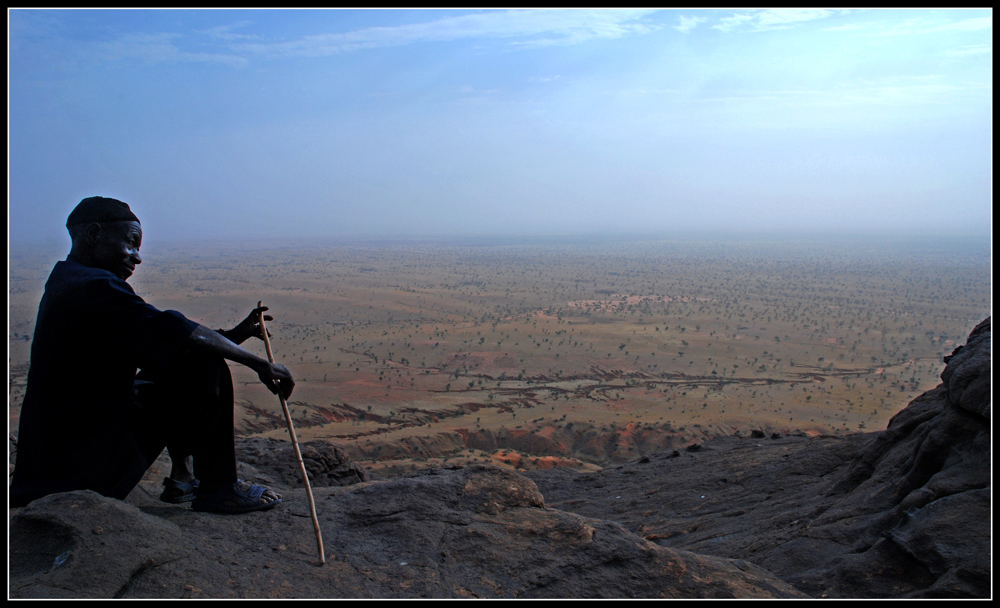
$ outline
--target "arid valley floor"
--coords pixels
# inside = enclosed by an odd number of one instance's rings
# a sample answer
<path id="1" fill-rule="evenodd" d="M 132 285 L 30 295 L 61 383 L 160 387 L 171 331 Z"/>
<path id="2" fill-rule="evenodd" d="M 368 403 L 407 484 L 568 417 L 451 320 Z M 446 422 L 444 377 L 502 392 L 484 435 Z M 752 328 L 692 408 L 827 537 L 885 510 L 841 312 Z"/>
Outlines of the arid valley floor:
<path id="1" fill-rule="evenodd" d="M 211 328 L 232 327 L 262 299 L 276 320 L 269 324 L 275 356 L 297 378 L 290 404 L 300 441 L 330 438 L 366 467 L 383 475 L 445 463 L 488 462 L 525 469 L 568 466 L 586 470 L 733 432 L 829 434 L 879 430 L 916 395 L 937 385 L 943 359 L 991 310 L 989 243 L 784 239 L 625 241 L 435 242 L 239 245 L 158 244 L 147 234 L 143 262 L 131 281 L 138 294 L 161 309 L 174 309 Z M 24 390 L 34 318 L 48 271 L 66 252 L 40 246 L 11 249 L 9 292 L 9 429 L 15 431 Z M 287 436 L 277 398 L 265 390 L 249 370 L 235 365 L 238 434 Z M 263 355 L 263 343 L 254 340 L 246 346 Z"/>

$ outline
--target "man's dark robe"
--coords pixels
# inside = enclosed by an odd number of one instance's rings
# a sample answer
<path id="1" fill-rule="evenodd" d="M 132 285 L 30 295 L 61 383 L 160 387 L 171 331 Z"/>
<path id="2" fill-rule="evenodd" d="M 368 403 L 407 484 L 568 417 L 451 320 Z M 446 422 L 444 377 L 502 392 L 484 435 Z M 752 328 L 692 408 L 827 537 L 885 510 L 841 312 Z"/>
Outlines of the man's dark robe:
<path id="1" fill-rule="evenodd" d="M 106 270 L 84 266 L 71 256 L 56 264 L 47 282 L 35 326 L 25 398 L 20 415 L 17 458 L 10 493 L 10 506 L 19 506 L 51 493 L 87 489 L 112 497 L 123 499 L 141 478 L 148 465 L 141 438 L 134 432 L 138 409 L 132 397 L 137 369 L 163 369 L 181 352 L 197 325 L 176 311 L 160 311 L 138 297 L 127 282 Z"/>

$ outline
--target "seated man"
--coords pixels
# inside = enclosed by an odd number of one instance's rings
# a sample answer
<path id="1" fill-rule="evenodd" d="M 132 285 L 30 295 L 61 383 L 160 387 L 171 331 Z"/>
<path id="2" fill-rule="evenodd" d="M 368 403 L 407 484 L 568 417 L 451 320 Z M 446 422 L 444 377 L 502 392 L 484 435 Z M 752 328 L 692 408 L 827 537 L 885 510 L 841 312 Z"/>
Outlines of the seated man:
<path id="1" fill-rule="evenodd" d="M 174 311 L 160 311 L 141 300 L 126 281 L 140 262 L 141 224 L 124 202 L 95 196 L 81 201 L 66 222 L 73 242 L 67 259 L 56 264 L 46 283 L 35 326 L 26 391 L 20 416 L 17 459 L 10 489 L 10 506 L 20 506 L 51 493 L 88 489 L 123 500 L 166 446 L 173 464 L 161 498 L 172 503 L 193 500 L 192 508 L 204 512 L 239 513 L 270 508 L 281 502 L 280 496 L 268 489 L 238 480 L 234 448 L 232 380 L 225 359 L 251 367 L 270 391 L 289 397 L 295 384 L 289 371 L 241 348 L 238 343 L 251 336 L 261 337 L 260 314 L 267 308 L 256 309 L 230 332 L 209 330 Z"/>

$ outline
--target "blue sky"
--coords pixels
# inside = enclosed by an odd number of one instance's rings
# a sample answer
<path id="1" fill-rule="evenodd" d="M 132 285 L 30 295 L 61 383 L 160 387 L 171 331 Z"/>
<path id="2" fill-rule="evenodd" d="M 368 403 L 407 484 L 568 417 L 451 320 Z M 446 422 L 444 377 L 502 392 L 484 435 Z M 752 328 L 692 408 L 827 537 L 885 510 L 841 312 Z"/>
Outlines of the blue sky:
<path id="1" fill-rule="evenodd" d="M 489 235 L 666 234 L 682 231 L 990 234 L 991 230 L 992 11 L 986 10 L 806 10 L 462 10 L 9 10 L 9 226 L 11 241 L 65 239 L 64 218 L 82 197 L 98 194 L 126 200 L 142 220 L 146 238 L 344 237 Z"/>

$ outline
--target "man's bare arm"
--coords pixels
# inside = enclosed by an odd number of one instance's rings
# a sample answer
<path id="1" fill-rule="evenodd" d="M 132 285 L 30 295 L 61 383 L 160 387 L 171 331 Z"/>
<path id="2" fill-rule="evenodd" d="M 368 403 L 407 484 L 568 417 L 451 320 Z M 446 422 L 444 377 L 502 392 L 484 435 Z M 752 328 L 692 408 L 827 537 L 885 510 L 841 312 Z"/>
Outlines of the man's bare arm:
<path id="1" fill-rule="evenodd" d="M 262 314 L 265 321 L 271 321 L 274 319 L 269 315 L 263 315 L 263 312 L 268 310 L 268 306 L 263 306 L 253 309 L 248 316 L 235 327 L 229 330 L 218 330 L 221 334 L 234 343 L 239 345 L 251 337 L 255 337 L 259 339 L 263 340 L 260 321 Z"/>
<path id="2" fill-rule="evenodd" d="M 280 391 L 283 397 L 287 399 L 290 395 L 294 386 L 294 382 L 288 369 L 281 365 L 272 363 L 254 354 L 231 341 L 219 333 L 206 327 L 199 325 L 190 336 L 189 339 L 193 346 L 202 352 L 206 352 L 246 366 L 257 372 L 260 379 L 275 395 Z"/>

